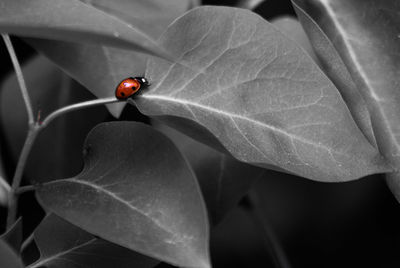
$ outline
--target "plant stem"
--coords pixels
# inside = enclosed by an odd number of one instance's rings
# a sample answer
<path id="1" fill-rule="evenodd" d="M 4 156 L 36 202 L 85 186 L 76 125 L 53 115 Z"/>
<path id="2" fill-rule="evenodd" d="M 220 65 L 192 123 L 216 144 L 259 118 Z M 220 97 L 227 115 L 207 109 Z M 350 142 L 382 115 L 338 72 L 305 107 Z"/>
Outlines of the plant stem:
<path id="1" fill-rule="evenodd" d="M 11 227 L 16 219 L 17 213 L 18 199 L 18 195 L 16 195 L 16 189 L 20 186 L 24 169 L 26 164 L 27 159 L 36 138 L 39 133 L 39 128 L 34 125 L 33 127 L 29 128 L 29 130 L 24 144 L 18 160 L 17 166 L 15 171 L 11 188 L 11 193 L 9 197 L 8 205 L 7 228 Z"/>
<path id="2" fill-rule="evenodd" d="M 6 46 L 10 56 L 16 75 L 19 85 L 22 96 L 24 100 L 28 116 L 28 123 L 30 126 L 34 124 L 34 118 L 32 106 L 29 95 L 27 89 L 24 77 L 17 57 L 14 49 L 12 43 L 8 34 L 1 34 Z"/>
<path id="3" fill-rule="evenodd" d="M 255 192 L 251 192 L 247 197 L 248 202 L 250 211 L 254 221 L 260 228 L 262 231 L 262 235 L 264 236 L 264 240 L 274 260 L 275 266 L 278 268 L 292 268 L 285 253 L 280 243 L 268 221 L 265 216 L 265 214 L 260 209 L 258 203 L 258 197 Z"/>
<path id="4" fill-rule="evenodd" d="M 27 192 L 36 190 L 37 187 L 33 185 L 29 185 L 25 186 L 22 186 L 16 189 L 15 193 L 16 195 L 20 195 Z"/>
<path id="5" fill-rule="evenodd" d="M 69 112 L 74 111 L 85 108 L 90 107 L 106 104 L 115 103 L 121 101 L 114 97 L 111 97 L 107 98 L 99 99 L 87 101 L 66 106 L 55 111 L 50 114 L 40 123 L 39 122 L 39 127 L 42 128 L 46 127 L 51 121 L 59 116 Z"/>

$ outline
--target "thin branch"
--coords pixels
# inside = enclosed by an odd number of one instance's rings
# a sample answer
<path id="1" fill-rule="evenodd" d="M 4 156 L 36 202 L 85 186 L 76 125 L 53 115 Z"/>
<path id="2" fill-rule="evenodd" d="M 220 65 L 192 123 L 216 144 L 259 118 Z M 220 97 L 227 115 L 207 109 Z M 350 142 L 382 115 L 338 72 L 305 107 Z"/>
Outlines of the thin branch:
<path id="1" fill-rule="evenodd" d="M 114 97 L 108 97 L 110 98 L 97 99 L 70 105 L 59 109 L 53 112 L 46 117 L 39 125 L 40 128 L 43 128 L 47 126 L 51 121 L 59 116 L 72 111 L 78 110 L 89 107 L 112 103 L 121 102 L 121 101 Z"/>
<path id="2" fill-rule="evenodd" d="M 16 189 L 15 192 L 16 195 L 20 195 L 27 192 L 36 190 L 37 187 L 33 185 L 25 185 L 27 186 L 23 186 Z"/>
<path id="3" fill-rule="evenodd" d="M 11 192 L 8 204 L 8 208 L 7 227 L 11 227 L 15 220 L 17 215 L 18 197 L 15 193 L 16 189 L 20 186 L 26 162 L 32 147 L 36 138 L 39 133 L 39 128 L 35 125 L 30 128 L 18 160 L 17 166 L 15 172 L 13 179 L 11 188 Z"/>
<path id="4" fill-rule="evenodd" d="M 291 268 L 291 266 L 278 238 L 277 238 L 273 229 L 270 225 L 269 221 L 267 220 L 264 212 L 260 210 L 258 202 L 258 196 L 253 191 L 246 197 L 250 207 L 250 211 L 255 222 L 259 226 L 262 231 L 263 239 L 270 251 L 275 263 L 276 268 Z"/>
<path id="5" fill-rule="evenodd" d="M 28 122 L 30 126 L 34 124 L 34 119 L 33 110 L 30 98 L 27 89 L 24 77 L 17 57 L 14 49 L 12 43 L 8 34 L 1 34 L 6 46 L 8 51 L 14 68 L 21 92 L 22 96 L 24 100 L 28 116 Z"/>

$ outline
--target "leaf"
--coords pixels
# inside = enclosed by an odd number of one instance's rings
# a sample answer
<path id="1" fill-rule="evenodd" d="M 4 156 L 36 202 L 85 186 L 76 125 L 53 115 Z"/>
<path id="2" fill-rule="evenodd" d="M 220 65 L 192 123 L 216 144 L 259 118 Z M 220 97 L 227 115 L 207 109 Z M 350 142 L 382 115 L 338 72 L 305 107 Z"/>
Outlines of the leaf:
<path id="1" fill-rule="evenodd" d="M 238 7 L 253 10 L 255 9 L 264 2 L 266 1 L 264 0 L 239 0 L 237 4 L 235 5 Z"/>
<path id="2" fill-rule="evenodd" d="M 315 21 L 298 5 L 297 5 L 295 0 L 294 0 L 293 5 L 298 16 L 313 45 L 315 52 L 318 56 L 322 68 L 334 83 L 340 92 L 349 109 L 352 114 L 353 118 L 370 143 L 376 147 L 376 142 L 373 130 L 372 128 L 370 115 L 364 98 L 359 91 L 346 66 L 332 43 Z"/>
<path id="3" fill-rule="evenodd" d="M 148 54 L 160 56 L 168 58 L 167 53 L 161 48 L 157 44 L 149 35 L 143 32 L 135 25 L 127 23 L 119 18 L 94 7 L 79 0 L 37 0 L 33 1 L 25 0 L 3 0 L 1 4 L 0 13 L 0 31 L 22 36 L 27 37 L 45 38 L 49 39 L 87 43 L 109 45 L 127 49 L 132 49 Z"/>
<path id="4" fill-rule="evenodd" d="M 134 76 L 143 76 L 146 64 L 146 56 L 136 52 L 108 46 L 101 44 L 80 44 L 68 42 L 57 41 L 38 39 L 26 39 L 30 45 L 49 58 L 72 77 L 90 90 L 95 95 L 99 98 L 114 96 L 115 89 L 119 82 L 127 77 Z M 146 33 L 154 39 L 158 38 L 170 22 L 190 8 L 190 0 L 173 0 L 169 1 L 159 0 L 141 0 L 137 1 L 123 0 L 112 1 L 102 0 L 90 0 L 85 2 L 87 6 L 91 6 L 111 16 L 116 17 L 128 24 L 136 25 L 141 31 Z M 107 106 L 112 114 L 118 118 L 125 104 L 113 104 Z"/>
<path id="5" fill-rule="evenodd" d="M 398 89 L 400 84 L 400 40 L 399 36 L 400 28 L 400 2 L 394 0 L 382 1 L 375 1 L 371 0 L 363 1 L 352 0 L 348 1 L 331 1 L 296 1 L 319 26 L 334 45 L 349 71 L 359 90 L 367 103 L 371 118 L 373 128 L 379 149 L 386 158 L 390 160 L 397 170 L 400 166 L 400 139 L 398 127 L 400 123 L 400 111 L 399 102 L 400 94 Z M 396 173 L 388 176 L 389 184 L 398 200 L 400 200 L 400 179 Z"/>
<path id="6" fill-rule="evenodd" d="M 249 190 L 254 183 L 263 175 L 265 170 L 260 168 L 249 165 L 238 161 L 228 155 L 223 154 L 194 140 L 189 137 L 178 132 L 173 129 L 154 121 L 152 125 L 169 137 L 181 151 L 188 160 L 195 173 L 201 187 L 202 191 L 212 223 L 215 225 L 222 221 L 224 217 L 231 209 L 235 207 L 240 200 Z"/>
<path id="7" fill-rule="evenodd" d="M 8 202 L 9 195 L 10 189 L 11 188 L 6 180 L 2 169 L 3 161 L 1 157 L 0 158 L 0 206 L 5 207 L 7 206 Z"/>
<path id="8" fill-rule="evenodd" d="M 39 248 L 41 254 L 40 259 L 29 267 L 38 267 L 45 266 L 49 268 L 92 268 L 90 267 L 103 268 L 116 267 L 121 268 L 142 267 L 140 268 L 154 267 L 157 263 L 157 261 L 134 252 L 122 247 L 97 238 L 92 235 L 73 225 L 53 214 L 50 214 L 44 219 L 34 232 L 34 238 Z"/>
<path id="9" fill-rule="evenodd" d="M 346 181 L 359 178 L 367 175 L 391 170 L 385 161 L 367 141 L 354 122 L 346 106 L 337 90 L 331 82 L 304 52 L 262 18 L 247 10 L 224 7 L 201 7 L 188 12 L 173 23 L 160 39 L 160 44 L 172 52 L 176 60 L 174 64 L 158 59 L 150 59 L 146 75 L 152 85 L 135 102 L 139 109 L 148 116 L 152 116 L 202 142 L 208 144 L 221 151 L 225 150 L 241 161 L 264 167 L 274 166 L 309 179 L 323 181 Z"/>
<path id="10" fill-rule="evenodd" d="M 73 112 L 59 117 L 41 131 L 31 151 L 25 170 L 25 177 L 40 183 L 49 179 L 62 178 L 74 175 L 82 169 L 81 147 L 88 132 L 97 124 L 107 118 L 108 114 L 104 107 L 96 107 Z M 22 69 L 35 114 L 43 118 L 51 112 L 66 105 L 94 98 L 87 90 L 67 76 L 52 63 L 43 56 L 36 56 L 23 65 Z M 14 72 L 4 80 L 0 88 L 0 122 L 6 149 L 10 153 L 10 157 L 16 163 L 27 132 L 27 114 Z"/>
<path id="11" fill-rule="evenodd" d="M 201 2 L 203 1 L 199 0 L 190 0 L 190 7 L 189 9 L 195 8 L 196 7 L 201 6 L 202 3 Z"/>
<path id="12" fill-rule="evenodd" d="M 6 241 L 8 245 L 16 252 L 20 252 L 23 237 L 22 236 L 22 218 L 18 218 L 18 219 L 5 233 L 0 236 L 0 240 Z"/>
<path id="13" fill-rule="evenodd" d="M 46 183 L 38 189 L 37 194 L 40 203 L 49 210 L 83 229 L 104 239 L 138 252 L 178 266 L 191 267 L 209 267 L 208 244 L 209 235 L 207 215 L 197 182 L 190 168 L 178 150 L 168 138 L 144 124 L 129 122 L 102 123 L 94 128 L 88 136 L 85 145 L 85 167 L 81 173 L 75 177 Z"/>
<path id="14" fill-rule="evenodd" d="M 304 30 L 299 21 L 294 18 L 290 16 L 281 16 L 268 21 L 272 24 L 280 31 L 299 45 L 308 53 L 315 62 L 315 63 L 319 64 L 318 59 L 315 54 L 312 46 Z"/>
<path id="15" fill-rule="evenodd" d="M 0 241 L 0 267 L 11 268 L 22 268 L 24 267 L 21 260 L 8 244 L 1 240 Z"/>

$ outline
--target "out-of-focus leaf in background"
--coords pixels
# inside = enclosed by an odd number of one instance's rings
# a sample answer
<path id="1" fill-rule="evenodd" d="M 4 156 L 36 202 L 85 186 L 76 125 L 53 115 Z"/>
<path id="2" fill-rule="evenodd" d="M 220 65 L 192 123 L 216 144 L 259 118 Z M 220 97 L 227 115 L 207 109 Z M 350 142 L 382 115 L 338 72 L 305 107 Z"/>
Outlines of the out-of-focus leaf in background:
<path id="1" fill-rule="evenodd" d="M 95 44 L 81 44 L 69 42 L 55 41 L 39 39 L 26 39 L 33 47 L 45 55 L 62 68 L 65 72 L 88 88 L 92 93 L 98 97 L 107 97 L 114 96 L 115 89 L 119 82 L 127 77 L 134 76 L 140 76 L 144 75 L 147 56 L 135 50 L 127 50 L 109 46 L 101 43 Z M 169 1 L 161 0 L 141 0 L 137 1 L 123 0 L 114 1 L 100 0 L 91 0 L 84 3 L 121 20 L 129 25 L 134 25 L 155 40 L 159 37 L 166 27 L 176 18 L 191 8 L 189 0 L 173 0 Z M 113 104 L 108 106 L 109 110 L 114 116 L 118 117 L 124 105 L 122 104 Z"/>
<path id="2" fill-rule="evenodd" d="M 191 136 L 218 149 L 227 151 L 239 160 L 264 167 L 274 166 L 309 179 L 324 181 L 347 181 L 375 173 L 386 172 L 391 170 L 379 153 L 366 139 L 355 123 L 337 89 L 305 52 L 267 22 L 250 11 L 226 7 L 201 7 L 187 13 L 171 25 L 159 41 L 175 56 L 177 62 L 173 63 L 154 58 L 149 62 L 146 75 L 152 85 L 135 102 L 140 110 L 146 115 L 153 116 Z"/>
<path id="3" fill-rule="evenodd" d="M 207 212 L 198 184 L 190 167 L 174 144 L 165 136 L 152 128 L 141 123 L 127 122 L 114 122 L 97 125 L 89 134 L 84 147 L 85 157 L 85 167 L 81 173 L 72 178 L 53 181 L 45 184 L 37 190 L 38 199 L 44 207 L 74 224 L 97 236 L 141 253 L 179 266 L 190 267 L 210 267 L 208 249 L 209 236 Z"/>
<path id="4" fill-rule="evenodd" d="M 328 0 L 324 1 L 318 0 L 298 0 L 293 1 L 306 12 L 316 22 L 332 43 L 346 66 L 359 91 L 366 101 L 370 114 L 374 132 L 379 149 L 398 169 L 400 165 L 400 127 L 400 90 L 400 40 L 399 36 L 400 28 L 400 2 L 395 0 L 380 1 L 372 0 L 344 0 L 334 1 Z M 397 172 L 387 176 L 389 184 L 396 197 L 400 200 L 400 179 Z"/>
<path id="5" fill-rule="evenodd" d="M 0 236 L 0 240 L 7 242 L 7 244 L 15 250 L 15 252 L 20 252 L 23 237 L 22 236 L 22 226 L 23 228 L 22 222 L 22 218 L 18 218 L 18 219 L 5 233 Z"/>
<path id="6" fill-rule="evenodd" d="M 34 239 L 40 251 L 40 259 L 30 266 L 39 267 L 44 266 L 50 268 L 107 268 L 111 267 L 126 268 L 139 267 L 148 268 L 153 267 L 159 262 L 120 246 L 111 243 L 95 237 L 94 236 L 53 214 L 49 214 L 40 224 L 34 232 Z"/>
<path id="7" fill-rule="evenodd" d="M 2 240 L 0 240 L 0 267 L 15 268 L 23 268 L 24 266 L 21 260 L 13 250 L 7 243 Z"/>
<path id="8" fill-rule="evenodd" d="M 152 125 L 165 134 L 173 141 L 190 163 L 195 173 L 200 185 L 208 210 L 212 224 L 218 224 L 232 208 L 236 206 L 240 199 L 248 192 L 251 187 L 260 177 L 264 175 L 265 170 L 260 168 L 243 163 L 236 160 L 232 157 L 217 151 L 208 146 L 198 142 L 183 134 L 167 126 L 154 120 Z"/>
<path id="9" fill-rule="evenodd" d="M 81 150 L 85 137 L 92 127 L 105 119 L 108 114 L 104 107 L 95 107 L 64 115 L 54 121 L 40 133 L 30 154 L 24 174 L 30 179 L 37 182 L 42 182 L 47 180 L 71 176 L 79 172 L 83 164 L 81 157 Z M 66 75 L 52 63 L 43 56 L 35 56 L 24 65 L 22 69 L 34 108 L 34 113 L 42 119 L 51 112 L 66 105 L 95 98 L 86 89 Z M 16 162 L 24 141 L 27 130 L 27 117 L 26 112 L 15 74 L 11 74 L 1 85 L 0 98 L 0 120 L 2 132 L 11 158 Z"/>
<path id="10" fill-rule="evenodd" d="M 137 24 L 128 23 L 122 20 L 117 16 L 108 13 L 91 5 L 79 0 L 39 0 L 35 1 L 23 0 L 2 0 L 0 8 L 0 31 L 21 36 L 52 39 L 77 42 L 89 42 L 89 43 L 109 45 L 131 49 L 154 55 L 166 55 L 166 52 L 161 49 L 150 35 L 140 29 Z"/>

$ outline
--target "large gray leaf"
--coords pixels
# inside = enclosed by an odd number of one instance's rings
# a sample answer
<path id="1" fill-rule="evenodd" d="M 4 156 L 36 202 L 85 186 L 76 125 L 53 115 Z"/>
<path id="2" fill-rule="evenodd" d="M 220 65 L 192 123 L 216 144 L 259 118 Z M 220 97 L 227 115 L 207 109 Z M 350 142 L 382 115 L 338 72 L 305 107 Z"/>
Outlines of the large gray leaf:
<path id="1" fill-rule="evenodd" d="M 367 104 L 371 116 L 372 124 L 379 149 L 385 156 L 393 162 L 397 170 L 400 166 L 400 105 L 400 93 L 399 89 L 400 83 L 400 2 L 395 0 L 380 1 L 376 0 L 344 0 L 334 1 L 330 0 L 322 1 L 318 0 L 304 1 L 296 1 L 320 27 L 332 42 L 339 53 Z M 396 173 L 389 176 L 389 184 L 398 200 L 400 200 L 400 179 Z"/>
<path id="2" fill-rule="evenodd" d="M 350 110 L 355 121 L 364 134 L 372 145 L 376 146 L 376 142 L 371 123 L 370 115 L 364 98 L 359 91 L 346 66 L 332 43 L 315 21 L 293 0 L 293 5 L 300 20 L 313 45 L 314 51 L 317 54 L 323 69 L 334 83 L 340 92 L 343 98 Z"/>
<path id="3" fill-rule="evenodd" d="M 134 267 L 147 268 L 154 267 L 157 263 L 157 261 L 122 247 L 97 238 L 90 234 L 58 217 L 54 214 L 50 214 L 43 220 L 34 232 L 34 239 L 40 251 L 40 259 L 27 267 L 40 267 L 44 266 L 48 268 L 108 268 L 112 267 L 125 268 L 130 268 Z"/>
<path id="4" fill-rule="evenodd" d="M 127 77 L 134 76 L 141 76 L 145 73 L 146 57 L 144 54 L 137 53 L 131 50 L 126 50 L 108 46 L 101 44 L 80 44 L 67 42 L 37 39 L 26 39 L 33 47 L 45 55 L 54 62 L 67 73 L 86 87 L 95 95 L 100 98 L 114 96 L 114 92 L 117 85 L 120 81 Z M 156 40 L 169 24 L 177 17 L 188 10 L 190 7 L 190 0 L 173 0 L 169 1 L 161 0 L 141 0 L 137 1 L 125 0 L 110 1 L 106 0 L 89 0 L 84 2 L 111 16 L 117 17 L 122 21 L 136 26 L 141 30 Z M 114 116 L 118 117 L 123 109 L 124 104 L 113 104 L 108 106 L 109 110 Z"/>
<path id="5" fill-rule="evenodd" d="M 336 88 L 304 51 L 259 16 L 247 10 L 224 7 L 201 7 L 188 12 L 173 23 L 161 38 L 160 43 L 175 56 L 176 62 L 172 63 L 158 59 L 150 60 L 146 74 L 152 86 L 135 101 L 142 113 L 155 117 L 205 143 L 211 144 L 220 150 L 225 150 L 241 161 L 265 167 L 272 165 L 310 179 L 322 181 L 345 181 L 359 178 L 374 173 L 391 171 L 385 161 L 369 143 L 358 128 Z"/>
<path id="6" fill-rule="evenodd" d="M 200 190 L 192 171 L 178 150 L 168 138 L 146 125 L 132 122 L 112 122 L 99 125 L 89 134 L 85 144 L 85 166 L 83 171 L 75 177 L 46 183 L 38 189 L 37 194 L 40 203 L 51 211 L 85 230 L 102 238 L 149 256 L 180 266 L 189 267 L 209 267 L 208 243 L 209 235 L 207 214 Z"/>
<path id="7" fill-rule="evenodd" d="M 109 45 L 136 50 L 154 55 L 165 56 L 166 52 L 161 48 L 157 44 L 152 37 L 142 31 L 135 25 L 127 23 L 119 18 L 78 0 L 3 0 L 0 4 L 0 31 L 23 36 L 40 38 L 44 38 L 68 41 Z"/>

